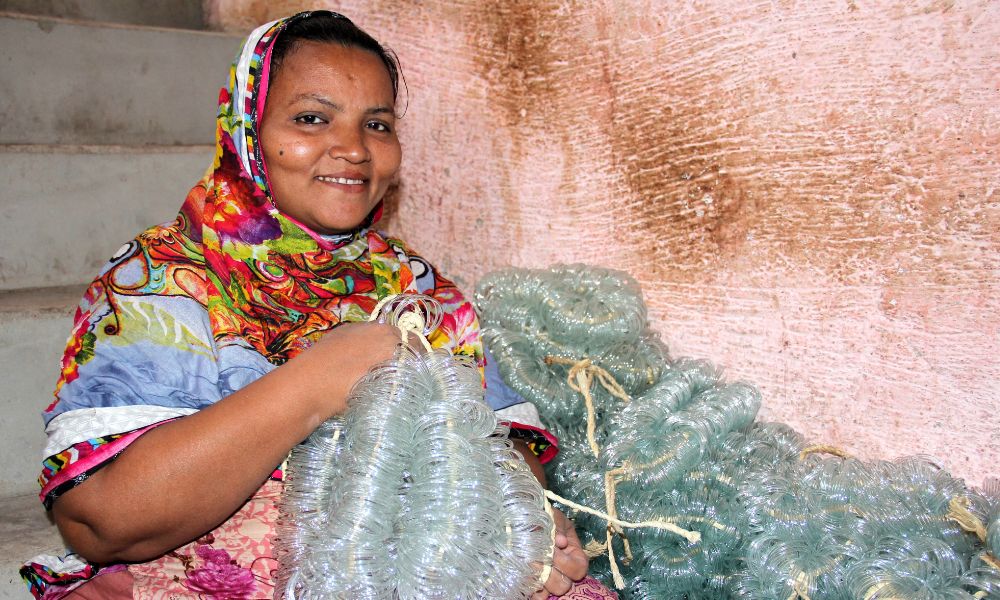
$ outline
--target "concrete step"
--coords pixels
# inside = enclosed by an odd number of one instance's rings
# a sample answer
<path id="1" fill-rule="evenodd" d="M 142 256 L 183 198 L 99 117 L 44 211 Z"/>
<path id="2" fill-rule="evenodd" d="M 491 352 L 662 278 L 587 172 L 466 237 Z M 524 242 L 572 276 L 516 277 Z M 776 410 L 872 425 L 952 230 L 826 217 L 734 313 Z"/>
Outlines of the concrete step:
<path id="1" fill-rule="evenodd" d="M 64 551 L 64 545 L 54 525 L 52 525 L 36 495 L 32 494 L 0 499 L 0 600 L 30 600 L 31 596 L 18 574 L 22 562 L 42 553 L 62 555 Z"/>
<path id="2" fill-rule="evenodd" d="M 41 412 L 53 399 L 52 394 L 60 369 L 60 361 L 71 327 L 73 314 L 85 286 L 62 287 L 0 292 L 0 366 L 0 440 L 0 456 L 4 457 L 0 467 L 0 497 L 38 493 L 36 480 L 39 474 L 45 440 Z"/>
<path id="3" fill-rule="evenodd" d="M 133 145 L 213 144 L 218 91 L 228 78 L 228 66 L 238 50 L 241 38 L 221 33 L 95 23 L 0 12 L 0 39 L 5 40 L 0 71 L 0 144 L 110 144 Z M 166 8 L 174 3 L 161 3 Z"/>
<path id="4" fill-rule="evenodd" d="M 51 400 L 63 348 L 71 326 L 73 312 L 83 290 L 82 285 L 72 287 L 0 292 L 0 384 L 0 454 L 3 458 L 0 468 L 0 600 L 32 598 L 17 573 L 22 562 L 40 553 L 62 555 L 64 545 L 37 497 L 38 487 L 36 483 L 45 442 L 40 413 Z"/>
<path id="5" fill-rule="evenodd" d="M 202 29 L 204 25 L 201 0 L 172 0 L 168 3 L 154 0 L 0 0 L 0 10 L 45 16 L 104 22 L 190 29 Z"/>
<path id="6" fill-rule="evenodd" d="M 209 146 L 138 147 L 126 146 L 23 146 L 0 146 L 0 252 L 0 290 L 69 285 L 87 283 L 121 245 L 149 226 L 173 219 L 188 192 L 211 164 L 213 148 Z"/>

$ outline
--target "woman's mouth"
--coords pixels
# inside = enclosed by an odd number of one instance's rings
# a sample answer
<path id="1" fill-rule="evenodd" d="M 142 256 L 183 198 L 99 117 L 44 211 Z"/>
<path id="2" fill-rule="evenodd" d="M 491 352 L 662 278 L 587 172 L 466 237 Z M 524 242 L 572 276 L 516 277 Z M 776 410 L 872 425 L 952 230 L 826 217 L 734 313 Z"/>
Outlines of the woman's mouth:
<path id="1" fill-rule="evenodd" d="M 317 176 L 316 179 L 323 182 L 345 185 L 363 185 L 368 182 L 364 179 L 344 177 Z"/>

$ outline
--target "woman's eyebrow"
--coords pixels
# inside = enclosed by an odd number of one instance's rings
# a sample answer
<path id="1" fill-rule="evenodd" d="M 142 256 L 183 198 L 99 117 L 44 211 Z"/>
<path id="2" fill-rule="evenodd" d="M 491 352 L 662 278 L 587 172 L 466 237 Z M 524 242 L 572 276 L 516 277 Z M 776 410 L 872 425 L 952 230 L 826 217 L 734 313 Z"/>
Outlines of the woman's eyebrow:
<path id="1" fill-rule="evenodd" d="M 308 92 L 299 94 L 293 98 L 291 103 L 294 104 L 303 100 L 312 100 L 329 107 L 337 111 L 342 111 L 344 107 L 323 96 L 312 92 Z"/>
<path id="2" fill-rule="evenodd" d="M 343 112 L 343 106 L 319 94 L 311 92 L 299 94 L 292 99 L 292 105 L 303 100 L 311 100 L 321 104 L 339 112 Z M 378 114 L 395 114 L 394 109 L 388 106 L 377 105 L 366 110 L 365 113 L 373 115 Z"/>

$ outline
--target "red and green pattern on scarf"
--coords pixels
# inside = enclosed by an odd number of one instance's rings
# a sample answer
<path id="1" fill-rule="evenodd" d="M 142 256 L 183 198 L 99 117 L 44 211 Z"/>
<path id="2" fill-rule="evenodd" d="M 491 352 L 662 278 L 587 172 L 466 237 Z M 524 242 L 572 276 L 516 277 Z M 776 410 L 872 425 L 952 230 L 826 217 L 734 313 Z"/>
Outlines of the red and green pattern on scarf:
<path id="1" fill-rule="evenodd" d="M 386 237 L 367 227 L 381 215 L 381 202 L 361 230 L 335 241 L 323 238 L 277 210 L 268 192 L 266 173 L 257 138 L 258 119 L 264 108 L 258 94 L 266 94 L 271 47 L 291 18 L 271 25 L 256 44 L 245 77 L 237 76 L 238 61 L 232 65 L 228 88 L 222 89 L 218 114 L 216 156 L 212 169 L 189 194 L 177 221 L 188 240 L 178 240 L 185 247 L 200 249 L 205 268 L 208 279 L 206 300 L 217 344 L 241 338 L 275 364 L 282 363 L 313 343 L 318 337 L 341 322 L 365 320 L 379 300 L 391 294 L 418 292 L 408 260 L 413 255 L 400 240 Z M 474 310 L 454 285 L 434 272 L 433 295 L 443 304 L 446 315 L 441 327 L 431 337 L 432 345 L 483 358 Z M 235 92 L 244 79 L 243 95 Z M 236 145 L 241 138 L 246 143 L 242 149 Z"/>

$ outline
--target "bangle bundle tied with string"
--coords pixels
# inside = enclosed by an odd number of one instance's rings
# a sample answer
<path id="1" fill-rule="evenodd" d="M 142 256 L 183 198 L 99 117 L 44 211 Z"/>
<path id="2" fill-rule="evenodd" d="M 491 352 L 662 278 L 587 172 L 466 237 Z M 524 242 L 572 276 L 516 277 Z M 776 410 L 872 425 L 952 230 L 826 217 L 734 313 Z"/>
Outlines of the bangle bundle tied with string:
<path id="1" fill-rule="evenodd" d="M 863 462 L 832 446 L 807 445 L 803 437 L 785 425 L 755 421 L 761 398 L 753 385 L 725 382 L 719 369 L 704 360 L 672 358 L 649 327 L 639 286 L 624 273 L 582 266 L 559 266 L 544 270 L 513 269 L 489 274 L 480 281 L 476 296 L 486 341 L 508 386 L 537 405 L 545 425 L 560 438 L 560 453 L 546 468 L 553 491 L 575 504 L 602 508 L 603 515 L 570 508 L 592 561 L 591 572 L 618 588 L 623 598 L 793 600 L 907 600 L 1000 598 L 1000 483 L 992 479 L 976 490 L 922 458 Z M 618 521 L 672 523 L 676 529 L 657 527 L 625 530 Z"/>
<path id="2" fill-rule="evenodd" d="M 406 344 L 407 330 L 424 335 L 436 328 L 440 313 L 432 298 L 405 294 L 375 311 L 402 330 L 402 341 L 393 359 L 372 369 L 352 390 L 346 415 L 328 420 L 290 454 L 276 540 L 279 562 L 275 597 L 301 600 L 326 598 L 479 598 L 485 590 L 502 590 L 510 598 L 526 598 L 538 588 L 550 565 L 555 530 L 540 486 L 506 437 L 507 432 L 484 401 L 480 373 L 474 364 L 442 350 L 417 351 Z"/>

